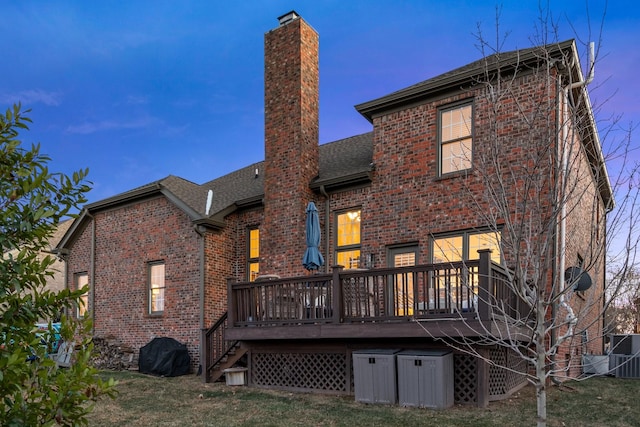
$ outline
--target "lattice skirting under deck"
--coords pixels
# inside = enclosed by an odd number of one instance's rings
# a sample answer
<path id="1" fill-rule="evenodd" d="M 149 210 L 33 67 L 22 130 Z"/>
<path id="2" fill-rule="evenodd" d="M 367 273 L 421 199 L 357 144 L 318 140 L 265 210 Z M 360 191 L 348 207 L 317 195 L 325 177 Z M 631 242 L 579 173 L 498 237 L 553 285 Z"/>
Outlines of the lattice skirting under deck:
<path id="1" fill-rule="evenodd" d="M 303 353 L 285 352 L 283 353 L 252 353 L 251 360 L 251 381 L 253 385 L 278 388 L 341 392 L 346 392 L 347 370 L 346 353 Z"/>
<path id="2" fill-rule="evenodd" d="M 251 351 L 250 383 L 255 386 L 291 390 L 344 393 L 353 392 L 353 367 L 347 351 L 321 352 L 307 351 L 303 352 Z M 517 372 L 526 372 L 527 365 L 510 350 L 501 348 L 492 348 L 489 353 L 492 360 L 515 371 L 490 366 L 489 391 L 489 400 L 497 400 L 509 396 L 526 382 L 525 377 Z M 473 404 L 477 402 L 478 390 L 477 359 L 470 355 L 458 353 L 454 355 L 454 401 L 458 404 Z"/>
<path id="3" fill-rule="evenodd" d="M 490 348 L 490 357 L 493 362 L 500 366 L 495 366 L 491 365 L 489 369 L 489 396 L 490 400 L 498 400 L 509 396 L 516 390 L 526 384 L 526 378 L 524 374 L 527 372 L 527 365 L 526 361 L 519 357 L 513 350 L 501 347 Z M 509 369 L 500 368 L 502 365 Z"/>

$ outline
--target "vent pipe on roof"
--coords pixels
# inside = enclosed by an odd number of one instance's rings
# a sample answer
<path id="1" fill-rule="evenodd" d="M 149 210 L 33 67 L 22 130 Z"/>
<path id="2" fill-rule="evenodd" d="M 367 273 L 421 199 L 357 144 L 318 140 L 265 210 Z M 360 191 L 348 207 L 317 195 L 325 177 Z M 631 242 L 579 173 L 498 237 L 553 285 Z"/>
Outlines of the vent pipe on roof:
<path id="1" fill-rule="evenodd" d="M 299 17 L 299 16 L 295 11 L 291 11 L 279 17 L 278 18 L 280 26 L 281 26 L 285 25 Z"/>
<path id="2" fill-rule="evenodd" d="M 205 212 L 206 216 L 209 216 L 210 209 L 212 204 L 213 195 L 213 191 L 212 190 L 208 190 L 206 205 L 206 210 Z"/>

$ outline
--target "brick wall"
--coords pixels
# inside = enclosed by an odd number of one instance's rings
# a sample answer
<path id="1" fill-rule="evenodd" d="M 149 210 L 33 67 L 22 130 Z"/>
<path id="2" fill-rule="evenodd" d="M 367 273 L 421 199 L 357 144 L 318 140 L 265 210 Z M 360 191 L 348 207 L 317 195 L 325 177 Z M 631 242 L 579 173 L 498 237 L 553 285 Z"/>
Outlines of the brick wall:
<path id="1" fill-rule="evenodd" d="M 94 335 L 103 337 L 114 336 L 137 351 L 154 337 L 171 337 L 187 345 L 194 369 L 199 363 L 199 343 L 200 339 L 198 235 L 193 229 L 190 219 L 179 209 L 162 197 L 152 199 L 95 214 L 95 283 L 90 283 L 95 297 L 88 308 L 94 313 Z M 148 315 L 148 290 L 147 265 L 153 261 L 165 261 L 165 309 L 162 315 Z M 89 272 L 91 281 L 91 224 L 89 224 L 73 244 L 69 261 L 69 285 L 73 286 L 73 274 L 81 272 Z"/>
<path id="2" fill-rule="evenodd" d="M 306 205 L 315 198 L 308 185 L 318 174 L 318 35 L 304 20 L 298 18 L 265 34 L 265 174 L 264 223 L 261 229 L 261 266 L 263 274 L 302 274 L 304 271 L 300 263 L 297 270 L 292 271 L 292 259 L 296 259 L 305 249 L 304 225 Z"/>
<path id="3" fill-rule="evenodd" d="M 223 230 L 206 232 L 205 260 L 205 296 L 204 307 L 205 313 L 204 324 L 205 328 L 213 325 L 223 313 L 227 311 L 227 278 L 233 278 L 238 281 L 245 281 L 247 277 L 247 244 L 248 228 L 253 227 L 259 227 L 263 221 L 263 209 L 251 209 L 235 213 L 226 218 L 227 225 Z"/>
<path id="4" fill-rule="evenodd" d="M 567 296 L 574 313 L 579 316 L 579 321 L 575 329 L 579 332 L 587 330 L 587 342 L 583 344 L 581 335 L 566 343 L 559 349 L 560 360 L 564 363 L 564 355 L 603 354 L 603 323 L 601 318 L 603 311 L 603 294 L 605 287 L 605 257 L 604 248 L 605 215 L 603 203 L 597 190 L 597 178 L 589 165 L 586 154 L 578 136 L 581 130 L 576 128 L 570 116 L 567 122 L 567 162 L 571 172 L 566 184 L 567 207 L 565 268 L 577 266 L 581 257 L 583 263 L 583 267 L 589 274 L 592 280 L 592 287 L 586 291 L 577 293 L 571 292 Z M 579 369 L 573 364 L 572 373 L 579 374 Z"/>
<path id="5" fill-rule="evenodd" d="M 515 80 L 510 90 L 512 101 L 507 102 L 496 112 L 483 86 L 479 85 L 472 90 L 460 91 L 455 95 L 437 98 L 374 118 L 374 147 L 373 160 L 376 167 L 370 194 L 363 208 L 363 249 L 372 253 L 379 259 L 385 259 L 387 245 L 418 242 L 421 249 L 420 260 L 430 260 L 429 239 L 434 234 L 458 230 L 465 230 L 502 223 L 503 219 L 494 217 L 486 183 L 489 175 L 500 176 L 508 189 L 524 185 L 516 176 L 532 168 L 527 153 L 532 151 L 531 140 L 547 142 L 543 149 L 548 152 L 555 136 L 555 124 L 552 111 L 547 111 L 546 116 L 537 116 L 534 109 L 543 103 L 548 93 L 554 93 L 547 83 L 529 75 Z M 473 170 L 439 177 L 437 161 L 438 136 L 437 121 L 438 109 L 462 101 L 473 101 L 474 123 Z M 549 165 L 536 165 L 538 173 L 536 188 L 540 209 L 527 214 L 539 214 L 543 224 L 553 183 Z M 519 207 L 518 199 L 521 195 L 514 191 L 505 191 L 506 206 Z M 499 171 L 487 159 L 498 149 L 499 161 L 506 168 Z M 523 113 L 535 119 L 529 122 L 523 119 Z"/>
<path id="6" fill-rule="evenodd" d="M 524 267 L 533 269 L 535 263 L 546 265 L 545 270 L 551 273 L 554 257 L 554 225 L 559 213 L 551 210 L 557 175 L 557 155 L 555 143 L 558 135 L 556 81 L 553 75 L 530 73 L 510 81 L 502 88 L 504 97 L 495 103 L 495 93 L 480 84 L 469 90 L 461 90 L 453 96 L 437 98 L 374 118 L 374 147 L 373 160 L 376 166 L 369 196 L 364 199 L 362 215 L 362 252 L 375 254 L 378 266 L 385 265 L 388 245 L 418 242 L 421 262 L 429 262 L 430 237 L 434 234 L 504 224 L 506 216 L 516 225 L 521 219 L 527 225 L 521 230 L 531 234 L 529 241 L 535 249 L 527 258 L 540 257 L 528 265 L 524 256 Z M 577 329 L 588 328 L 590 341 L 585 347 L 586 351 L 601 352 L 601 323 L 598 319 L 604 276 L 603 253 L 593 254 L 592 248 L 603 249 L 604 230 L 600 229 L 600 241 L 594 238 L 603 224 L 604 212 L 585 156 L 576 138 L 574 145 L 571 173 L 574 179 L 573 206 L 569 208 L 567 246 L 567 266 L 574 265 L 578 253 L 585 257 L 595 283 L 594 288 L 580 297 L 574 295 L 571 304 L 582 319 Z M 463 100 L 472 100 L 474 107 L 474 125 L 473 170 L 438 178 L 437 155 L 438 140 L 437 117 L 438 108 Z M 558 358 L 563 366 L 565 353 L 575 359 L 583 350 L 579 338 L 561 347 Z M 515 249 L 525 255 L 530 248 L 520 246 L 509 248 L 508 241 L 505 253 L 507 265 L 512 262 Z M 497 196 L 503 197 L 505 204 L 496 210 L 492 200 Z M 539 277 L 540 283 L 547 283 L 551 291 L 551 274 Z M 495 186 L 496 194 L 490 194 L 487 189 L 488 182 Z M 510 239 L 509 233 L 503 233 L 503 241 Z"/>

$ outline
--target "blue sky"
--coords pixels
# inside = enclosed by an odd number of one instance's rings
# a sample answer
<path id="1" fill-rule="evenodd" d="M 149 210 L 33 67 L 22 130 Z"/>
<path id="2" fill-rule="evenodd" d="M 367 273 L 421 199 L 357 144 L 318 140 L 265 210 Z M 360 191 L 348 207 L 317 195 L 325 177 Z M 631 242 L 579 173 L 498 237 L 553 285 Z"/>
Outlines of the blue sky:
<path id="1" fill-rule="evenodd" d="M 263 159 L 263 34 L 279 25 L 276 17 L 295 9 L 320 35 L 320 144 L 369 131 L 372 127 L 353 107 L 481 58 L 477 45 L 478 28 L 491 41 L 506 34 L 502 50 L 530 47 L 541 40 L 539 28 L 557 26 L 559 40 L 577 38 L 583 56 L 587 55 L 582 42 L 601 40 L 594 83 L 589 87 L 593 105 L 603 105 L 598 117 L 620 116 L 625 126 L 640 123 L 640 48 L 640 9 L 634 1 L 611 0 L 605 13 L 605 1 L 552 1 L 548 25 L 541 24 L 538 0 L 504 1 L 496 32 L 496 1 L 462 1 L 396 0 L 266 1 L 14 1 L 2 0 L 0 105 L 4 110 L 17 100 L 32 111 L 33 126 L 21 137 L 25 143 L 41 142 L 43 152 L 51 156 L 50 170 L 68 173 L 88 166 L 94 188 L 89 195 L 91 203 L 173 174 L 200 184 Z M 635 146 L 639 145 L 640 131 L 634 130 Z"/>

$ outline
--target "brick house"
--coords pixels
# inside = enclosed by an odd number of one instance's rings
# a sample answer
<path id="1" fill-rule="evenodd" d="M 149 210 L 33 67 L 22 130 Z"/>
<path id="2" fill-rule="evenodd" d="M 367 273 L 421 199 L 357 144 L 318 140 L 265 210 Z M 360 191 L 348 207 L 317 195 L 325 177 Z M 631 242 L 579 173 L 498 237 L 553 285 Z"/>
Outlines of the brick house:
<path id="1" fill-rule="evenodd" d="M 443 348 L 435 338 L 461 335 L 474 338 L 483 319 L 491 316 L 491 306 L 483 303 L 499 294 L 499 282 L 517 255 L 501 228 L 510 221 L 489 219 L 492 206 L 488 186 L 492 177 L 502 177 L 500 165 L 490 163 L 490 148 L 500 143 L 501 159 L 523 175 L 533 167 L 531 136 L 553 142 L 546 151 L 554 152 L 563 140 L 574 150 L 562 182 L 580 190 L 566 196 L 575 208 L 563 215 L 562 233 L 552 226 L 556 251 L 543 254 L 556 270 L 578 263 L 586 267 L 595 285 L 570 302 L 574 310 L 587 309 L 588 303 L 601 298 L 604 284 L 604 222 L 612 196 L 586 91 L 580 83 L 582 76 L 574 41 L 491 56 L 383 97 L 355 107 L 373 126 L 372 132 L 318 145 L 318 34 L 294 12 L 279 17 L 280 25 L 265 35 L 265 160 L 200 185 L 172 176 L 86 206 L 57 248 L 68 264 L 67 286 L 91 285 L 87 301 L 97 336 L 113 335 L 137 349 L 156 336 L 169 336 L 187 344 L 195 368 L 201 366 L 208 380 L 242 358 L 249 368 L 249 381 L 253 386 L 351 393 L 353 389 L 352 352 L 368 348 Z M 472 356 L 456 353 L 456 401 L 481 404 L 509 395 L 525 382 L 521 376 L 494 368 Z M 300 263 L 305 249 L 305 208 L 311 200 L 318 206 L 326 265 L 312 275 Z M 602 353 L 601 324 L 594 309 L 584 314 L 584 334 L 594 338 L 581 342 L 567 341 L 558 363 L 567 365 L 582 352 Z M 534 190 L 543 203 L 524 215 L 543 216 L 558 195 L 558 180 L 540 180 Z M 492 347 L 478 350 L 518 372 L 527 368 L 508 351 Z M 497 74 L 510 84 L 498 111 L 487 94 Z M 511 174 L 513 191 L 503 192 L 508 206 L 521 206 L 522 177 Z M 580 111 L 581 122 L 562 118 L 570 107 Z M 552 105 L 546 115 L 535 115 L 532 105 Z M 557 158 L 552 154 L 544 172 L 550 177 Z M 517 313 L 522 304 L 511 294 L 512 309 Z M 515 210 L 504 215 L 515 218 L 523 213 Z"/>
<path id="2" fill-rule="evenodd" d="M 55 292 L 65 289 L 65 264 L 60 258 L 55 258 L 49 269 L 52 274 L 46 278 L 46 283 L 43 289 Z M 50 256 L 55 249 L 55 245 L 59 242 L 71 226 L 73 221 L 71 219 L 67 219 L 60 222 L 47 242 L 47 244 L 43 251 L 38 254 L 38 260 L 42 261 L 45 257 Z M 3 257 L 9 255 L 16 257 L 20 250 L 14 249 L 3 255 Z M 40 319 L 40 322 L 45 323 L 49 321 L 55 322 L 59 322 L 59 315 L 52 319 Z"/>

